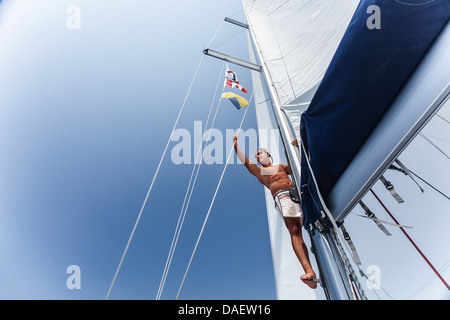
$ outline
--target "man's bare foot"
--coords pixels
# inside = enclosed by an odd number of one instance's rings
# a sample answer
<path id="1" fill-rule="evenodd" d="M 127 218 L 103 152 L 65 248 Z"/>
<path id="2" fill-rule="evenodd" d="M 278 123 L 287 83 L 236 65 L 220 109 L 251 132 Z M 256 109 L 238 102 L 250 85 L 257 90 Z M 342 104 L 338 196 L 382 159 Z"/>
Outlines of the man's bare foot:
<path id="1" fill-rule="evenodd" d="M 317 287 L 317 283 L 321 282 L 320 281 L 320 280 L 316 278 L 314 274 L 308 273 L 306 273 L 300 277 L 301 281 L 302 281 L 312 289 L 316 289 Z"/>

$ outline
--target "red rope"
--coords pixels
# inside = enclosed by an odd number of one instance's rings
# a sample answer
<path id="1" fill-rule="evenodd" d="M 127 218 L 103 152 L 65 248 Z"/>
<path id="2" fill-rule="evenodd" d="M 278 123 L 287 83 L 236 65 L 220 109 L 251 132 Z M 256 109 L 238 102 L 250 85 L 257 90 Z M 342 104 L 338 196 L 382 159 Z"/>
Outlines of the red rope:
<path id="1" fill-rule="evenodd" d="M 354 295 L 356 299 L 356 300 L 360 300 L 358 294 L 354 285 L 354 283 L 352 279 L 351 284 L 352 290 Z"/>
<path id="2" fill-rule="evenodd" d="M 447 288 L 450 292 L 450 287 L 445 280 L 431 263 L 429 260 L 419 248 L 404 229 L 403 227 L 400 227 L 401 230 L 408 239 L 432 269 Z M 370 190 L 371 192 L 382 206 L 395 222 L 396 224 L 400 224 L 389 211 L 380 199 L 374 192 L 371 188 Z"/>

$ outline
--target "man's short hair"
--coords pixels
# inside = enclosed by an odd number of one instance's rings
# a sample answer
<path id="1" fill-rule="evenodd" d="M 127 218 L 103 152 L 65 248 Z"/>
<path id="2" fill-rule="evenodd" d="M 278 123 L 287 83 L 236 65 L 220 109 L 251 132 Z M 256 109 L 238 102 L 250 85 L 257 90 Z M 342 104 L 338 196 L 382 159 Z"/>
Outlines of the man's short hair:
<path id="1" fill-rule="evenodd" d="M 268 151 L 268 150 L 264 148 L 260 148 L 255 151 L 262 151 L 266 152 L 271 160 L 271 161 L 273 165 L 273 159 L 271 155 Z"/>

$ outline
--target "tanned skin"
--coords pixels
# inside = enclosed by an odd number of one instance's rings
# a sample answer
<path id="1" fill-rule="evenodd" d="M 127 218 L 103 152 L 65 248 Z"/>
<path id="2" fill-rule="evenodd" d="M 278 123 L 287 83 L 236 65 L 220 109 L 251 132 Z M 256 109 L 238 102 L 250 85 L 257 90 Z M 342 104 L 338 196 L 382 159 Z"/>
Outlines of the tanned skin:
<path id="1" fill-rule="evenodd" d="M 235 151 L 239 159 L 245 166 L 249 172 L 257 178 L 259 182 L 269 189 L 273 197 L 280 191 L 293 187 L 294 185 L 289 176 L 292 173 L 289 165 L 272 165 L 270 158 L 270 154 L 262 150 L 255 151 L 255 157 L 259 165 L 249 159 L 242 150 L 238 147 L 238 135 L 234 135 L 233 138 Z M 317 288 L 317 283 L 316 275 L 311 265 L 308 252 L 302 236 L 302 228 L 300 219 L 295 217 L 284 217 L 285 224 L 289 232 L 293 249 L 305 273 L 299 278 L 308 286 L 313 289 Z M 297 141 L 295 140 L 291 143 L 298 146 Z"/>

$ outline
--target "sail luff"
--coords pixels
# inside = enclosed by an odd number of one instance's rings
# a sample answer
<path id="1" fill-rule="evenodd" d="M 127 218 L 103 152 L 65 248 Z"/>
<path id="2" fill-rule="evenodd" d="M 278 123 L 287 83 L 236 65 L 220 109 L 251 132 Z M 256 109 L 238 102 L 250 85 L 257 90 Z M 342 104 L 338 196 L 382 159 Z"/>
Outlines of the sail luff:
<path id="1" fill-rule="evenodd" d="M 282 113 L 281 108 L 282 105 L 280 97 L 274 83 L 271 73 L 264 60 L 259 43 L 254 33 L 245 4 L 244 5 L 244 10 L 248 19 L 249 31 L 253 45 L 258 56 L 258 59 L 261 63 L 262 71 L 266 81 L 266 86 L 272 98 L 274 105 L 274 111 L 281 134 L 283 143 L 290 163 L 292 167 L 294 178 L 298 188 L 300 182 L 300 161 L 295 149 L 290 142 L 296 138 L 291 130 L 286 118 L 285 114 Z"/>

